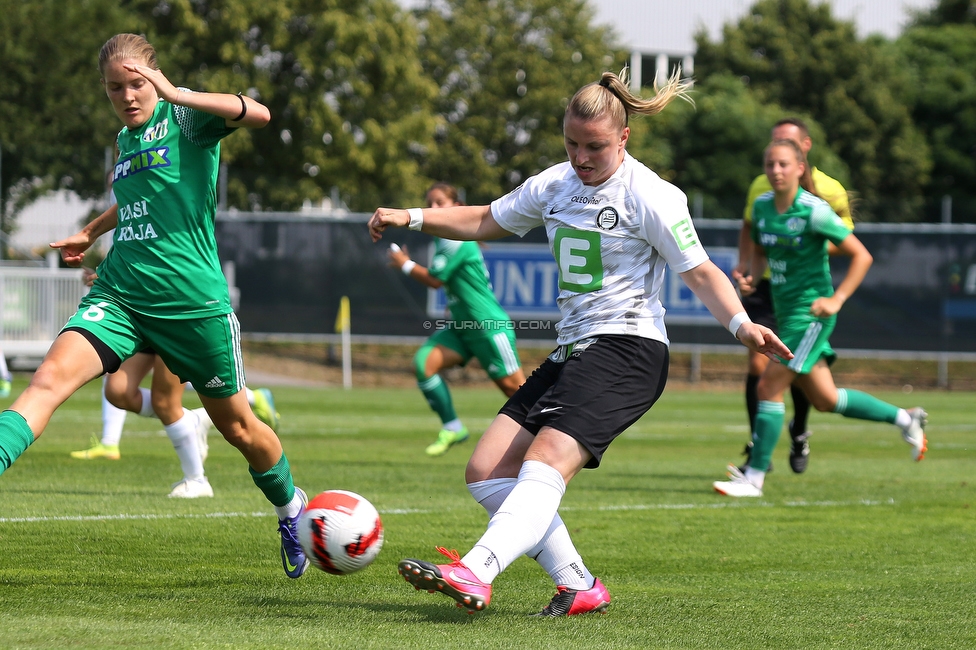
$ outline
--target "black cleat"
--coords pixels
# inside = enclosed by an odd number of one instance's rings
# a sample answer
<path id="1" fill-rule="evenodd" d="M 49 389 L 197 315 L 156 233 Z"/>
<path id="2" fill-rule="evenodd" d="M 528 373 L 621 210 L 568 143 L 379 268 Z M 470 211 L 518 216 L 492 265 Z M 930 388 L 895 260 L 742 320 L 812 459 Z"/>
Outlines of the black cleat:
<path id="1" fill-rule="evenodd" d="M 794 434 L 793 427 L 794 422 L 791 420 L 789 428 L 792 443 L 789 457 L 789 461 L 791 468 L 794 473 L 802 473 L 807 469 L 810 451 L 808 439 L 812 435 L 812 431 L 805 431 L 797 435 Z"/>

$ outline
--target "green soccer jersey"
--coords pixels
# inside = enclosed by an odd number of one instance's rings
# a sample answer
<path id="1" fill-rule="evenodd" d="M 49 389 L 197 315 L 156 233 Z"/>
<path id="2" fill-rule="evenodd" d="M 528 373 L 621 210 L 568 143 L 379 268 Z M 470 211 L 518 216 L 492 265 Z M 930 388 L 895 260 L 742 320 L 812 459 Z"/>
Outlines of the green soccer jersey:
<path id="1" fill-rule="evenodd" d="M 829 268 L 827 242 L 840 243 L 851 233 L 842 219 L 832 210 L 827 202 L 800 188 L 792 204 L 782 215 L 776 211 L 773 192 L 764 193 L 755 202 L 753 212 L 752 239 L 764 248 L 771 273 L 770 282 L 774 309 L 781 329 L 786 321 L 812 319 L 808 309 L 817 298 L 832 296 L 834 292 Z"/>
<path id="2" fill-rule="evenodd" d="M 143 125 L 133 130 L 122 128 L 117 139 L 119 158 L 114 170 L 113 189 L 118 207 L 118 220 L 112 248 L 98 269 L 99 277 L 92 289 L 94 295 L 103 294 L 138 313 L 154 317 L 176 319 L 202 318 L 231 312 L 228 288 L 220 268 L 215 237 L 216 190 L 220 140 L 235 130 L 226 126 L 223 118 L 160 100 L 152 117 Z"/>
<path id="3" fill-rule="evenodd" d="M 480 329 L 503 329 L 498 321 L 509 322 L 509 317 L 499 303 L 492 290 L 488 272 L 477 242 L 464 242 L 435 238 L 435 251 L 429 270 L 430 275 L 443 283 L 449 306 L 454 321 L 466 323 L 463 329 L 476 331 Z"/>

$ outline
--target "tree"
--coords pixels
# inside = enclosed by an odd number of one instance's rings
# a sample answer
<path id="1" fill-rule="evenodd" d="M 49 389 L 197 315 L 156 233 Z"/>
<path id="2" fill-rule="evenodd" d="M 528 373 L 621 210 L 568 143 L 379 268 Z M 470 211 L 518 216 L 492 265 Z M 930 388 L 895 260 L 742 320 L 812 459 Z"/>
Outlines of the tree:
<path id="1" fill-rule="evenodd" d="M 146 19 L 145 28 L 174 76 L 193 88 L 227 92 L 244 91 L 269 106 L 273 118 L 268 128 L 236 134 L 226 141 L 222 156 L 231 166 L 229 194 L 233 203 L 243 208 L 289 210 L 298 208 L 305 199 L 320 200 L 335 185 L 352 209 L 369 210 L 380 204 L 402 201 L 404 196 L 420 197 L 426 181 L 419 170 L 432 149 L 436 121 L 429 107 L 437 88 L 423 76 L 417 53 L 417 32 L 413 21 L 389 0 L 140 0 L 134 4 Z"/>
<path id="2" fill-rule="evenodd" d="M 929 149 L 920 131 L 912 125 L 910 77 L 894 47 L 876 36 L 864 41 L 858 40 L 852 23 L 834 20 L 827 3 L 813 5 L 807 0 L 761 0 L 735 25 L 725 25 L 722 42 L 712 43 L 704 32 L 697 34 L 696 68 L 704 77 L 724 71 L 744 79 L 761 102 L 778 104 L 788 111 L 807 113 L 824 127 L 828 146 L 850 166 L 852 188 L 858 197 L 859 218 L 870 220 L 906 221 L 919 219 L 923 191 L 931 166 Z"/>
<path id="3" fill-rule="evenodd" d="M 939 0 L 937 4 L 928 10 L 920 10 L 915 12 L 913 26 L 940 26 L 946 24 L 976 24 L 976 0 Z"/>
<path id="4" fill-rule="evenodd" d="M 609 28 L 593 26 L 593 12 L 584 0 L 433 0 L 415 12 L 422 30 L 424 70 L 441 89 L 434 106 L 444 121 L 438 131 L 438 146 L 423 169 L 430 178 L 451 181 L 466 189 L 469 202 L 485 202 L 512 189 L 532 174 L 566 158 L 561 134 L 563 113 L 570 97 L 580 86 L 597 80 L 601 71 L 620 69 L 624 62 L 623 54 L 614 50 L 613 35 Z"/>
<path id="5" fill-rule="evenodd" d="M 954 220 L 976 221 L 976 24 L 950 24 L 939 27 L 913 27 L 906 31 L 897 43 L 904 57 L 909 61 L 916 80 L 914 87 L 915 100 L 913 118 L 931 146 L 934 165 L 930 183 L 924 188 L 932 216 L 937 217 L 943 195 L 953 197 Z"/>
<path id="6" fill-rule="evenodd" d="M 630 152 L 664 178 L 674 183 L 691 197 L 699 193 L 702 197 L 703 215 L 710 218 L 740 219 L 749 186 L 755 177 L 762 172 L 762 154 L 769 141 L 771 127 L 778 120 L 788 115 L 800 117 L 808 124 L 815 145 L 810 154 L 810 162 L 830 175 L 846 183 L 849 175 L 845 164 L 826 146 L 822 128 L 808 115 L 789 113 L 779 106 L 760 101 L 739 78 L 724 74 L 715 74 L 696 85 L 693 94 L 695 106 L 680 101 L 670 105 L 659 115 L 631 120 Z"/>
<path id="7" fill-rule="evenodd" d="M 0 145 L 3 149 L 0 206 L 5 206 L 11 197 L 17 198 L 3 228 L 9 232 L 13 225 L 17 210 L 41 193 L 51 189 L 69 188 L 86 198 L 105 193 L 105 148 L 113 143 L 118 121 L 98 81 L 97 54 L 106 37 L 129 26 L 128 15 L 109 0 L 87 0 L 79 2 L 0 0 Z"/>

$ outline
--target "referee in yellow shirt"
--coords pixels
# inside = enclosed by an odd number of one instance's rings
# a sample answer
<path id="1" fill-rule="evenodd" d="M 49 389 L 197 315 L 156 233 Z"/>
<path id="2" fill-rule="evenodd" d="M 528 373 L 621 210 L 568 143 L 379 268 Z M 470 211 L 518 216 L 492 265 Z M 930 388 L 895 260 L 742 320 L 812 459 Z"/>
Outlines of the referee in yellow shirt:
<path id="1" fill-rule="evenodd" d="M 796 385 L 790 388 L 794 405 L 794 417 L 788 425 L 791 438 L 790 465 L 793 472 L 802 473 L 806 469 L 810 450 L 808 440 L 811 433 L 806 427 L 811 403 Z M 750 186 L 743 214 L 743 223 L 739 238 L 739 262 L 733 273 L 733 278 L 739 281 L 748 270 L 754 245 L 750 235 L 753 205 L 758 197 L 772 189 L 765 174 L 759 174 Z M 812 179 L 816 194 L 828 202 L 833 209 L 852 231 L 854 226 L 847 192 L 842 184 L 813 166 Z M 776 321 L 770 293 L 769 268 L 754 292 L 742 296 L 742 302 L 747 313 L 753 321 L 776 330 Z M 766 356 L 749 351 L 746 386 L 746 401 L 751 433 L 754 429 L 757 406 L 756 388 L 761 374 L 770 360 Z M 771 140 L 794 140 L 807 156 L 813 144 L 806 124 L 798 118 L 790 117 L 778 121 L 772 129 Z M 748 465 L 752 447 L 751 437 L 745 448 L 746 460 L 743 465 Z"/>

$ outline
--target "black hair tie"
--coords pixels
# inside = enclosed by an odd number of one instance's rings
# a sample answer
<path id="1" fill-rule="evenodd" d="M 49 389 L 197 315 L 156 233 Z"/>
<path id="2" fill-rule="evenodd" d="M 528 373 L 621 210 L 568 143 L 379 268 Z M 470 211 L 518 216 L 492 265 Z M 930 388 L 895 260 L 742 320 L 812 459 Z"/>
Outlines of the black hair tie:
<path id="1" fill-rule="evenodd" d="M 242 95 L 242 92 L 238 92 L 237 95 L 241 102 L 242 109 L 240 114 L 235 118 L 230 121 L 237 122 L 241 120 L 245 117 L 247 112 L 247 108 L 246 103 Z"/>

